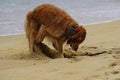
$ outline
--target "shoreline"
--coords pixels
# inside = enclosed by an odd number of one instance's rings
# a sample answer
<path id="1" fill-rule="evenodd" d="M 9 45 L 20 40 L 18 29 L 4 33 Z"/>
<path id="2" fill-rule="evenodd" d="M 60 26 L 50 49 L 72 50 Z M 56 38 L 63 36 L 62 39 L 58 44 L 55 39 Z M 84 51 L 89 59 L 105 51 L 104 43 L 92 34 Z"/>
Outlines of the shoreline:
<path id="1" fill-rule="evenodd" d="M 97 25 L 101 24 L 108 23 L 116 21 L 119 21 L 120 19 L 119 17 L 119 19 L 115 19 L 106 21 L 97 22 L 95 23 L 83 24 L 85 26 Z M 0 37 L 8 36 L 21 35 L 26 33 L 24 32 L 22 33 L 16 33 L 12 34 L 0 35 Z M 82 25 L 82 24 L 81 23 L 81 25 Z"/>
<path id="2" fill-rule="evenodd" d="M 88 26 L 91 25 L 95 25 L 99 24 L 97 25 L 101 24 L 108 23 L 116 21 L 119 21 L 120 19 L 120 18 L 118 19 L 114 19 L 106 21 L 97 22 L 95 23 L 85 24 L 83 24 Z"/>

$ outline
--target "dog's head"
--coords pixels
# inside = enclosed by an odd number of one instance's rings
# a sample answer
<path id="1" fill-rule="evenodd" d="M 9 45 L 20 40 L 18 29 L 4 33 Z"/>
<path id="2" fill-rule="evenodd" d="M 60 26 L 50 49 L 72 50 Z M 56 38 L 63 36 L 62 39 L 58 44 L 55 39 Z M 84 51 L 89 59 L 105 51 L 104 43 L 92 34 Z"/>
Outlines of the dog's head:
<path id="1" fill-rule="evenodd" d="M 82 27 L 80 26 L 77 28 L 76 29 L 71 35 L 68 39 L 67 44 L 69 44 L 72 49 L 76 51 L 77 51 L 77 50 L 79 46 L 79 44 L 80 44 L 85 40 L 86 34 L 86 30 Z"/>

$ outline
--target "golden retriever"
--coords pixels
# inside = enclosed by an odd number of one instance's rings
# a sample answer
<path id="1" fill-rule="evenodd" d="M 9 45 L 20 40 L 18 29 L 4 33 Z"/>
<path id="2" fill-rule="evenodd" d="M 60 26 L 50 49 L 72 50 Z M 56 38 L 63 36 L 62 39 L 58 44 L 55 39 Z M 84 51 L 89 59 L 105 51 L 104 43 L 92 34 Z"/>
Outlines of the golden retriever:
<path id="1" fill-rule="evenodd" d="M 70 16 L 63 10 L 51 4 L 43 4 L 39 6 L 34 9 L 34 10 L 27 13 L 26 18 L 25 29 L 26 35 L 29 41 L 29 45 L 30 51 L 32 54 L 34 51 L 34 47 L 33 49 L 34 44 L 38 44 L 42 43 L 43 39 L 47 36 L 52 38 L 53 40 L 52 45 L 53 43 L 53 46 L 58 52 L 59 57 L 64 57 L 63 50 L 63 45 L 67 40 L 67 44 L 69 44 L 72 49 L 76 51 L 78 49 L 79 45 L 79 44 L 83 42 L 86 36 L 86 30 L 80 25 Z"/>

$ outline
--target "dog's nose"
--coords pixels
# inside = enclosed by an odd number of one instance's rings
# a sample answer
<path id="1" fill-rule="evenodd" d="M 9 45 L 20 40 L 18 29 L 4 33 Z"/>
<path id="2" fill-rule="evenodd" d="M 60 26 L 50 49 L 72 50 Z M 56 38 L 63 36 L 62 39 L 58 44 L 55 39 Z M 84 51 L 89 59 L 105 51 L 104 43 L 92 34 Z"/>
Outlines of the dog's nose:
<path id="1" fill-rule="evenodd" d="M 74 51 L 77 51 L 78 48 L 74 48 Z"/>

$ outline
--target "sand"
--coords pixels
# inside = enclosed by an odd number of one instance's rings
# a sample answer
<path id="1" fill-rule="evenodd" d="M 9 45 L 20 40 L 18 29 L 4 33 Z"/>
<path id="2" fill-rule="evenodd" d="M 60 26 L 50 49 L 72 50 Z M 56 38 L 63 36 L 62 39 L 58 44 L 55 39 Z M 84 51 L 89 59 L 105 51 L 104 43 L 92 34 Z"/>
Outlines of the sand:
<path id="1" fill-rule="evenodd" d="M 120 80 L 120 36 L 119 38 L 120 30 L 120 20 L 116 20 L 118 21 L 114 21 L 105 23 L 90 25 L 85 26 L 85 27 L 87 31 L 87 37 L 85 41 L 80 46 L 79 50 L 77 52 L 73 52 L 68 46 L 63 47 L 65 48 L 64 52 L 68 54 L 72 55 L 72 57 L 66 58 L 60 58 L 52 59 L 48 57 L 43 54 L 39 54 L 31 55 L 28 50 L 28 43 L 26 38 L 24 34 L 11 36 L 0 37 L 0 80 Z M 49 42 L 46 43 L 49 44 Z M 71 54 L 76 54 L 74 55 Z"/>

